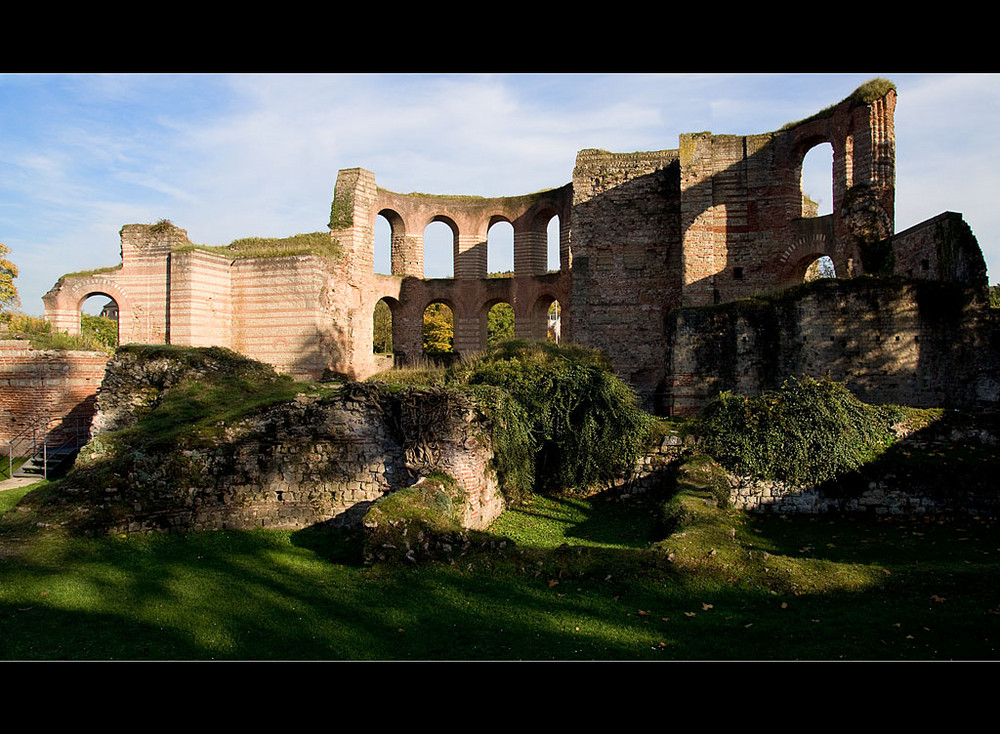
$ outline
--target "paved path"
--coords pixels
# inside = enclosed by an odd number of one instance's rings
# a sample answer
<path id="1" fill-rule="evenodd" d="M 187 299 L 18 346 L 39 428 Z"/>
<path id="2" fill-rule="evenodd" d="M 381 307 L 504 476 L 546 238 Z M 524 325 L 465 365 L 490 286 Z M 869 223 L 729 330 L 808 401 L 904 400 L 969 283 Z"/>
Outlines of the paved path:
<path id="1" fill-rule="evenodd" d="M 0 480 L 0 491 L 21 487 L 41 481 L 42 477 L 38 476 L 18 477 L 16 476 L 10 479 Z"/>

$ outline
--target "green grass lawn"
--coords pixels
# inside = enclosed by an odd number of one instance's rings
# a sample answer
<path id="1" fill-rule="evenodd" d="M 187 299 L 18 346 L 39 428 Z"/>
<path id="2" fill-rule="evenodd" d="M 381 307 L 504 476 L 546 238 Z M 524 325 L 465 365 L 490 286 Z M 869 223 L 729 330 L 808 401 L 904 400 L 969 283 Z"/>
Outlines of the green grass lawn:
<path id="1" fill-rule="evenodd" d="M 707 507 L 695 491 L 689 497 L 694 509 L 687 524 L 661 543 L 654 542 L 654 503 L 540 498 L 501 517 L 492 532 L 515 540 L 518 551 L 500 555 L 470 554 L 455 564 L 404 568 L 362 565 L 359 535 L 324 530 L 229 532 L 81 539 L 28 529 L 6 522 L 23 490 L 0 491 L 0 512 L 9 512 L 0 529 L 0 659 L 7 660 L 513 660 L 995 659 L 1000 638 L 1000 533 L 995 522 L 756 517 Z"/>

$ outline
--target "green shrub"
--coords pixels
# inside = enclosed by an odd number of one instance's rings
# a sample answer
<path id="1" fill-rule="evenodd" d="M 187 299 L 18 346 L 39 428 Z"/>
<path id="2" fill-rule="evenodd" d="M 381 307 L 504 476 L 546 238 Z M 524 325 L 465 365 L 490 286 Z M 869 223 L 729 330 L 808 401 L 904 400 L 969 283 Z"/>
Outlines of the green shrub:
<path id="1" fill-rule="evenodd" d="M 584 490 L 600 482 L 609 480 L 632 468 L 644 445 L 653 419 L 638 407 L 636 397 L 630 388 L 612 373 L 607 359 L 599 351 L 542 342 L 509 341 L 464 364 L 453 370 L 453 379 L 475 386 L 491 386 L 507 392 L 519 407 L 519 412 L 508 406 L 505 410 L 507 436 L 500 438 L 500 462 L 507 461 L 510 474 L 523 478 L 533 470 L 537 491 Z M 532 468 L 525 467 L 525 453 L 533 455 Z M 503 455 L 506 450 L 517 452 L 516 456 Z"/>
<path id="2" fill-rule="evenodd" d="M 855 469 L 879 456 L 895 440 L 890 428 L 907 416 L 905 409 L 897 406 L 875 406 L 860 402 L 842 383 L 803 377 L 787 379 L 778 390 L 751 397 L 724 391 L 706 406 L 699 417 L 696 429 L 703 441 L 703 449 L 730 470 L 767 479 L 777 479 L 794 483 L 815 483 L 825 481 Z"/>

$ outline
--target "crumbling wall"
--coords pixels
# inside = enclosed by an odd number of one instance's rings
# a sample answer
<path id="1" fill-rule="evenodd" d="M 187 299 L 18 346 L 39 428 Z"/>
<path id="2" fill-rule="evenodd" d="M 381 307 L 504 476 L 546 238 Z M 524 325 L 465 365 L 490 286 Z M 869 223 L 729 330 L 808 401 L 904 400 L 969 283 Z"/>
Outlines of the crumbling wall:
<path id="1" fill-rule="evenodd" d="M 988 285 L 986 264 L 981 249 L 969 226 L 958 213 L 946 212 L 895 235 L 891 239 L 893 274 L 902 277 L 960 283 L 978 293 L 982 298 L 986 298 Z"/>
<path id="2" fill-rule="evenodd" d="M 984 307 L 975 292 L 952 283 L 868 279 L 820 280 L 768 299 L 745 300 L 713 307 L 678 309 L 669 317 L 671 382 L 665 407 L 673 415 L 692 415 L 722 389 L 751 394 L 778 387 L 788 376 L 801 375 L 842 381 L 859 399 L 871 403 L 892 403 L 921 407 L 992 409 L 1000 398 L 1000 324 L 996 312 Z"/>
<path id="3" fill-rule="evenodd" d="M 463 489 L 466 505 L 460 509 L 464 525 L 474 529 L 485 528 L 504 508 L 493 468 L 490 426 L 469 398 L 452 390 L 394 391 L 356 383 L 296 397 L 200 432 L 179 434 L 167 444 L 149 444 L 136 438 L 136 428 L 157 408 L 165 392 L 192 379 L 210 391 L 214 379 L 236 376 L 256 380 L 278 379 L 268 367 L 223 350 L 180 354 L 159 348 L 120 350 L 108 368 L 108 377 L 99 399 L 100 414 L 95 421 L 95 438 L 82 451 L 76 465 L 54 494 L 42 494 L 28 501 L 42 522 L 95 533 L 303 527 L 327 521 L 357 526 L 370 505 L 391 491 L 411 486 L 418 478 L 437 471 L 453 477 Z"/>
<path id="4" fill-rule="evenodd" d="M 578 154 L 573 180 L 574 201 L 572 227 L 573 267 L 569 309 L 573 314 L 573 341 L 603 350 L 609 356 L 620 375 L 635 388 L 647 405 L 664 377 L 666 346 L 663 327 L 667 311 L 681 303 L 680 276 L 681 263 L 679 205 L 680 201 L 678 156 L 676 151 L 624 154 L 588 149 Z"/>

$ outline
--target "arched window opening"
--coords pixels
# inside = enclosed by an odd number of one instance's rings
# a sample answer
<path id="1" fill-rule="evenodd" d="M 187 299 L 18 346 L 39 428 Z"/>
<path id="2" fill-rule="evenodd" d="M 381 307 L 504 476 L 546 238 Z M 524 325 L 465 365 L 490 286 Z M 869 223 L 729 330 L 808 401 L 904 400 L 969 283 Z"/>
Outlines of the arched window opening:
<path id="1" fill-rule="evenodd" d="M 491 276 L 512 274 L 514 269 L 514 232 L 512 224 L 507 221 L 497 221 L 489 227 L 487 234 L 487 273 Z"/>
<path id="2" fill-rule="evenodd" d="M 808 282 L 822 278 L 836 278 L 835 268 L 832 260 L 829 256 L 822 256 L 814 261 L 807 267 L 804 278 L 804 281 Z"/>
<path id="3" fill-rule="evenodd" d="M 445 221 L 434 221 L 427 225 L 424 231 L 424 278 L 454 278 L 454 270 L 455 232 Z"/>
<path id="4" fill-rule="evenodd" d="M 491 347 L 504 341 L 512 340 L 515 336 L 515 317 L 513 308 L 508 302 L 498 302 L 490 308 L 487 315 L 487 345 Z"/>
<path id="5" fill-rule="evenodd" d="M 392 313 L 389 305 L 385 299 L 380 299 L 375 306 L 373 314 L 373 354 L 393 354 L 392 321 Z"/>
<path id="6" fill-rule="evenodd" d="M 373 272 L 377 274 L 392 274 L 391 244 L 392 238 L 392 228 L 388 219 L 380 214 L 376 218 L 373 230 Z"/>
<path id="7" fill-rule="evenodd" d="M 833 210 L 833 149 L 830 143 L 820 143 L 809 150 L 804 157 L 802 164 L 801 186 L 802 200 L 802 217 L 815 217 L 829 215 Z"/>
<path id="8" fill-rule="evenodd" d="M 436 302 L 427 306 L 423 315 L 423 352 L 427 355 L 437 355 L 454 353 L 454 320 L 451 308 L 442 302 Z"/>
<path id="9" fill-rule="evenodd" d="M 84 339 L 92 343 L 97 347 L 107 349 L 113 349 L 118 345 L 119 337 L 119 308 L 117 302 L 111 297 L 105 294 L 95 293 L 88 296 L 81 305 L 81 333 Z"/>
<path id="10" fill-rule="evenodd" d="M 560 220 L 558 215 L 554 215 L 550 220 L 547 227 L 547 271 L 558 271 L 561 269 L 560 248 Z"/>
<path id="11" fill-rule="evenodd" d="M 561 307 L 558 301 L 554 300 L 550 305 L 547 311 L 547 315 L 546 336 L 547 340 L 558 344 L 561 340 Z"/>

